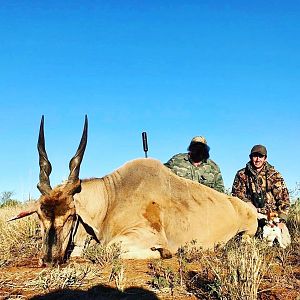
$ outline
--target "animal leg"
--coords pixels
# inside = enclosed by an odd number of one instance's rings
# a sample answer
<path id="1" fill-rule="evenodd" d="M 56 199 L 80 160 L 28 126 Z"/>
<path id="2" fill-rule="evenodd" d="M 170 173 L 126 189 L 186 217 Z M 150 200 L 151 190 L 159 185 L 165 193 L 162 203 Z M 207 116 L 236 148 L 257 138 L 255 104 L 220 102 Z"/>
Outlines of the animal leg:
<path id="1" fill-rule="evenodd" d="M 258 228 L 258 224 L 256 222 L 252 222 L 250 223 L 249 224 L 249 225 L 247 229 L 242 232 L 242 242 L 251 242 L 251 238 L 255 236 L 256 233 Z"/>
<path id="2" fill-rule="evenodd" d="M 116 237 L 111 240 L 107 245 L 107 247 L 109 247 L 114 244 L 116 244 L 120 245 L 121 249 L 121 253 L 120 257 L 123 259 L 156 259 L 160 258 L 160 254 L 156 251 L 153 251 L 148 247 L 139 241 L 135 239 L 129 235 L 126 236 L 122 235 L 123 236 Z"/>
<path id="3" fill-rule="evenodd" d="M 151 247 L 151 250 L 154 251 L 158 251 L 160 254 L 161 258 L 166 259 L 172 258 L 172 254 L 171 253 L 168 249 L 164 248 L 161 248 Z"/>
<path id="4" fill-rule="evenodd" d="M 161 258 L 169 258 L 172 256 L 165 241 L 161 235 L 148 229 L 144 228 L 140 228 L 139 230 L 132 230 L 128 232 L 116 237 L 111 240 L 108 244 L 109 245 L 113 243 L 120 243 L 122 251 L 121 258 L 134 259 L 145 259 L 154 258 L 152 259 Z"/>
<path id="5" fill-rule="evenodd" d="M 137 249 L 139 248 L 133 249 L 132 248 L 127 251 L 125 250 L 121 253 L 120 257 L 123 259 L 159 259 L 160 257 L 160 253 L 156 251 L 152 251 L 151 249 Z"/>
<path id="6" fill-rule="evenodd" d="M 72 258 L 79 257 L 83 254 L 82 253 L 84 248 L 84 246 L 74 246 L 73 252 L 72 250 L 70 257 Z"/>

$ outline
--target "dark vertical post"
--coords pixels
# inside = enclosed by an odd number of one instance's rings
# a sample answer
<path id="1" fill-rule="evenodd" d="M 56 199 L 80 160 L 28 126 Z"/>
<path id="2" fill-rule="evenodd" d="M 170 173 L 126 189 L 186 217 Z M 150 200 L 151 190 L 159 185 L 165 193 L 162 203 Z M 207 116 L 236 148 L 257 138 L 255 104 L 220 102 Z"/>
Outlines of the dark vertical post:
<path id="1" fill-rule="evenodd" d="M 145 153 L 145 158 L 147 158 L 148 145 L 147 140 L 147 134 L 146 132 L 142 132 L 142 133 L 143 149 Z"/>

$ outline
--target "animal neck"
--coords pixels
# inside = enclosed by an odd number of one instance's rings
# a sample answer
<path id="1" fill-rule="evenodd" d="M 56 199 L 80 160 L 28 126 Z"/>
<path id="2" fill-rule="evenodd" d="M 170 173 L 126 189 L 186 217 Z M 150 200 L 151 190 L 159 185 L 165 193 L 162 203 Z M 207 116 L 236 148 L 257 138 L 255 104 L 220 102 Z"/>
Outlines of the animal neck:
<path id="1" fill-rule="evenodd" d="M 103 179 L 97 178 L 98 179 L 83 180 L 80 193 L 74 195 L 75 206 L 76 208 L 76 212 L 85 223 L 90 225 L 93 227 L 98 229 L 96 236 L 100 239 L 99 233 L 101 233 L 101 226 L 106 216 L 108 209 L 109 205 L 109 201 L 108 196 Z"/>

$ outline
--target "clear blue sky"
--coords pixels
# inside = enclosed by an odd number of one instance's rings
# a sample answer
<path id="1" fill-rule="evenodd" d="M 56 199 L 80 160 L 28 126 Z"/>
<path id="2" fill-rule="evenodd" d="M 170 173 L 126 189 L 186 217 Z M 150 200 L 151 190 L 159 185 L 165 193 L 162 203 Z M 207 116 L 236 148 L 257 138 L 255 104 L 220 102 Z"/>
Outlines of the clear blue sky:
<path id="1" fill-rule="evenodd" d="M 41 115 L 45 114 L 45 131 L 47 152 L 52 165 L 51 183 L 53 187 L 68 176 L 68 162 L 76 151 L 81 135 L 85 113 L 89 119 L 89 135 L 87 148 L 82 164 L 80 178 L 105 176 L 131 159 L 144 156 L 141 140 L 141 131 L 148 131 L 149 156 L 164 162 L 176 153 L 185 152 L 191 138 L 197 135 L 205 135 L 211 148 L 211 158 L 217 162 L 222 171 L 226 187 L 231 187 L 235 172 L 246 164 L 251 147 L 259 142 L 267 146 L 269 153 L 269 161 L 282 173 L 290 190 L 300 179 L 299 99 L 300 88 L 300 1 L 175 1 L 26 1 L 2 0 L 0 8 L 0 98 L 1 104 L 0 191 L 14 191 L 14 197 L 22 200 L 39 195 L 36 185 L 38 181 L 39 167 L 36 146 Z"/>

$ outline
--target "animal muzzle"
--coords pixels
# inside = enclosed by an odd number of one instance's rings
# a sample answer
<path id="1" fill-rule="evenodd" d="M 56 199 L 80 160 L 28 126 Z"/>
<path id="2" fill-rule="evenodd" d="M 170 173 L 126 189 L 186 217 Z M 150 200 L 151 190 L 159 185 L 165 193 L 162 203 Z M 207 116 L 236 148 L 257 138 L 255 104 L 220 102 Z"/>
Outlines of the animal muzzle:
<path id="1" fill-rule="evenodd" d="M 61 264 L 65 261 L 64 259 L 64 255 L 61 254 L 56 252 L 52 253 L 48 253 L 50 252 L 46 253 L 42 253 L 41 257 L 39 260 L 39 266 L 53 266 Z"/>
<path id="2" fill-rule="evenodd" d="M 62 248 L 60 244 L 56 239 L 51 238 L 46 239 L 46 243 L 43 246 L 41 250 L 41 256 L 39 264 L 44 266 L 47 265 L 55 265 L 60 264 L 64 262 L 64 251 L 62 251 Z"/>

